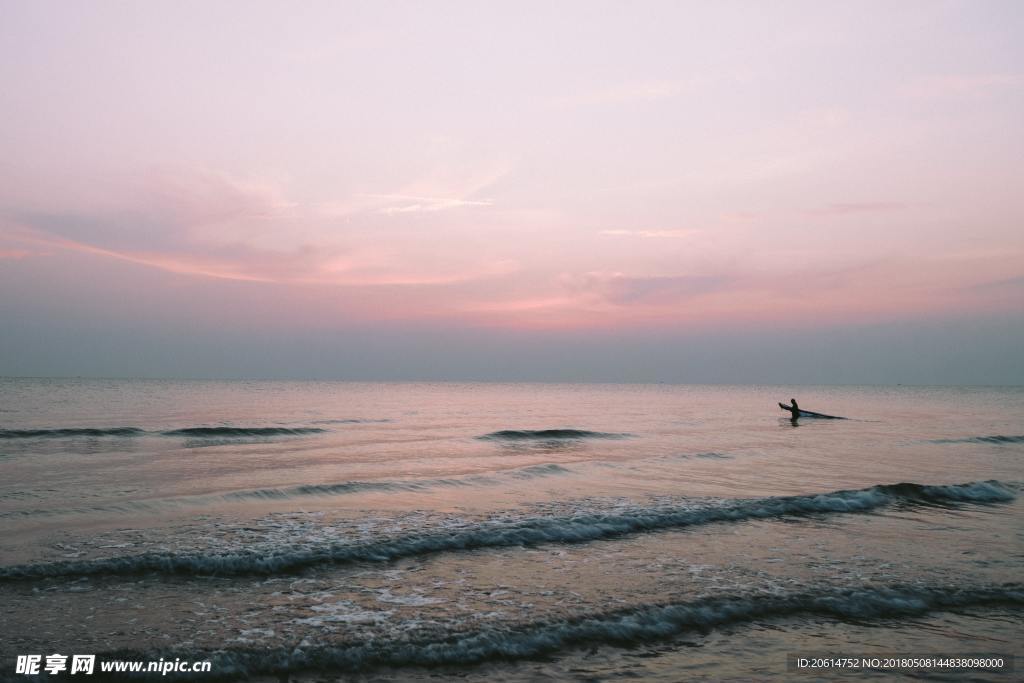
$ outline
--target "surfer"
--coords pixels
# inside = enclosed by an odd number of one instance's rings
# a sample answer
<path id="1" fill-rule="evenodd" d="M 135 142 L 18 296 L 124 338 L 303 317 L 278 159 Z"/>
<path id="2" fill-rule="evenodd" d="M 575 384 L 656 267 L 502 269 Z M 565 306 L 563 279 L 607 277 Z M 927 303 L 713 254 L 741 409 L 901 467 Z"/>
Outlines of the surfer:
<path id="1" fill-rule="evenodd" d="M 801 417 L 829 419 L 847 419 L 847 418 L 804 410 L 800 409 L 795 399 L 791 399 L 791 405 L 787 405 L 780 402 L 778 405 L 783 410 L 790 412 L 792 421 L 795 423 L 797 419 Z"/>
<path id="2" fill-rule="evenodd" d="M 795 398 L 791 398 L 791 406 L 781 406 L 785 409 L 790 411 L 792 415 L 792 420 L 798 419 L 800 415 L 800 410 L 796 401 Z"/>

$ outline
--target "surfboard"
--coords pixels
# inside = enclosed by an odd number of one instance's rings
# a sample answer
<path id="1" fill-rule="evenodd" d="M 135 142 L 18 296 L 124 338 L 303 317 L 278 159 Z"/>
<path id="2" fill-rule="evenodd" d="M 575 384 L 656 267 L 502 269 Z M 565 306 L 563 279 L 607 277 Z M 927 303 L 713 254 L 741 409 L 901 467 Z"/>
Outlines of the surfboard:
<path id="1" fill-rule="evenodd" d="M 799 417 L 803 417 L 825 419 L 847 419 L 842 417 L 829 415 L 800 409 L 799 413 Z M 778 405 L 783 411 L 792 412 L 791 406 L 788 406 L 780 402 Z"/>

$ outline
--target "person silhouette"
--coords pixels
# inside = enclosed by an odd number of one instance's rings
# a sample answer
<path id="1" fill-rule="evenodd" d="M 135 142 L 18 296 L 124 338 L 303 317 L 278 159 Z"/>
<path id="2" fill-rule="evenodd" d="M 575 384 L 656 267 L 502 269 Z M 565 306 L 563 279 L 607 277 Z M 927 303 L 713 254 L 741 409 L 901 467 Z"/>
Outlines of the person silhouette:
<path id="1" fill-rule="evenodd" d="M 791 398 L 791 406 L 786 408 L 790 411 L 792 415 L 791 419 L 794 420 L 798 419 L 800 415 L 800 411 L 799 407 L 795 398 Z"/>

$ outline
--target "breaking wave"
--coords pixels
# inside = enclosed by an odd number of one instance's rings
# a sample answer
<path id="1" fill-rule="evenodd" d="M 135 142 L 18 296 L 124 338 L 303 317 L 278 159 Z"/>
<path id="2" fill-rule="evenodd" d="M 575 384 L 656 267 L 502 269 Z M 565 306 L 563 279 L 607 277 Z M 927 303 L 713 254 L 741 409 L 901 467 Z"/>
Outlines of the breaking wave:
<path id="1" fill-rule="evenodd" d="M 150 432 L 137 427 L 33 429 L 10 429 L 0 430 L 0 439 L 27 439 L 93 437 L 134 437 L 150 434 L 178 437 L 207 437 L 211 438 L 222 437 L 256 437 L 304 435 L 325 432 L 325 429 L 314 427 L 299 427 L 295 428 L 277 427 L 231 427 L 227 426 L 205 427 L 182 428 L 156 432 Z"/>
<path id="2" fill-rule="evenodd" d="M 990 435 L 992 436 L 978 436 L 950 439 L 942 439 L 932 440 L 931 443 L 944 444 L 967 443 L 1004 444 L 1024 443 L 1024 436 Z"/>
<path id="3" fill-rule="evenodd" d="M 144 430 L 134 427 L 115 427 L 111 428 L 72 428 L 50 429 L 8 429 L 0 430 L 0 439 L 47 438 L 100 437 L 109 436 L 113 437 L 136 436 L 144 434 Z"/>
<path id="4" fill-rule="evenodd" d="M 897 504 L 925 504 L 951 507 L 963 503 L 995 503 L 1013 500 L 1016 494 L 1008 485 L 993 480 L 951 485 L 928 485 L 904 483 L 809 495 L 719 501 L 629 509 L 610 513 L 536 517 L 475 523 L 454 529 L 432 529 L 413 534 L 353 542 L 252 548 L 216 553 L 186 553 L 158 552 L 90 560 L 50 562 L 0 567 L 0 581 L 95 575 L 128 575 L 146 573 L 220 575 L 269 574 L 294 571 L 318 564 L 393 560 L 436 553 L 556 543 L 581 543 L 633 534 L 716 523 L 825 514 L 862 513 Z"/>
<path id="5" fill-rule="evenodd" d="M 762 621 L 800 618 L 856 621 L 898 619 L 938 612 L 983 608 L 1024 608 L 1024 587 L 1019 582 L 971 587 L 906 585 L 874 586 L 795 593 L 742 595 L 706 598 L 687 602 L 633 606 L 617 610 L 585 614 L 566 619 L 540 621 L 428 639 L 372 640 L 364 643 L 341 645 L 308 643 L 295 647 L 254 650 L 219 650 L 198 656 L 190 651 L 185 659 L 211 659 L 213 672 L 225 678 L 318 671 L 350 673 L 385 668 L 477 665 L 497 661 L 529 660 L 554 656 L 567 651 L 604 646 L 628 647 L 669 640 L 684 633 Z M 152 653 L 145 657 L 104 652 L 104 659 L 174 659 L 175 653 Z"/>
<path id="6" fill-rule="evenodd" d="M 160 432 L 166 436 L 209 437 L 241 437 L 264 436 L 287 436 L 320 433 L 327 431 L 321 428 L 308 427 L 298 428 L 272 427 L 191 427 Z"/>
<path id="7" fill-rule="evenodd" d="M 566 428 L 562 429 L 526 430 L 501 430 L 478 437 L 483 440 L 515 441 L 528 440 L 562 440 L 593 439 L 612 439 L 627 438 L 630 434 L 620 433 L 612 433 Z"/>

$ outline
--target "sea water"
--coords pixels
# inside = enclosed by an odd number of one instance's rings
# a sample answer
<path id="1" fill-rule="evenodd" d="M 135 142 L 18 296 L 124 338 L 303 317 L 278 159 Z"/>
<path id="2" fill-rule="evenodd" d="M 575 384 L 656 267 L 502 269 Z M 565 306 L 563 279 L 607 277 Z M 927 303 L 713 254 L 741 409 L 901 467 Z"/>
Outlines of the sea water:
<path id="1" fill-rule="evenodd" d="M 786 667 L 794 656 L 1018 654 L 1024 638 L 1024 502 L 1024 388 L 755 386 L 0 379 L 0 608 L 4 614 L 0 677 L 12 676 L 18 654 L 93 653 L 102 658 L 210 660 L 214 678 L 380 680 L 753 680 L 834 677 L 839 671 L 802 674 Z M 791 420 L 776 405 L 795 397 L 803 408 L 848 418 Z M 1020 672 L 972 673 L 974 680 L 1008 680 Z M 921 676 L 960 678 L 932 670 Z"/>

